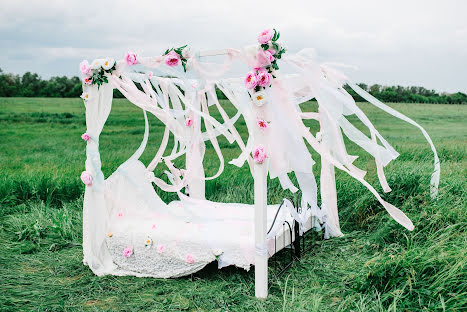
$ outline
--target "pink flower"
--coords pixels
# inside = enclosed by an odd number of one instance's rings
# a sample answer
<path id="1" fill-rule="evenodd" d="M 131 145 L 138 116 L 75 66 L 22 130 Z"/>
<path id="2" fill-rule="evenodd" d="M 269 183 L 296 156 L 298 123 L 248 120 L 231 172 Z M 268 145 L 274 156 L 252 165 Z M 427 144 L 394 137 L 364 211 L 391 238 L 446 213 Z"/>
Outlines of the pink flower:
<path id="1" fill-rule="evenodd" d="M 194 263 L 194 259 L 192 255 L 188 254 L 186 256 L 186 262 L 190 264 L 193 264 Z"/>
<path id="2" fill-rule="evenodd" d="M 157 252 L 161 254 L 162 253 L 164 252 L 165 248 L 165 246 L 161 244 L 162 245 L 158 245 L 157 248 Z"/>
<path id="3" fill-rule="evenodd" d="M 251 71 L 249 72 L 248 72 L 246 77 L 245 78 L 244 82 L 247 89 L 252 89 L 256 87 L 257 85 L 257 77 L 255 72 Z"/>
<path id="4" fill-rule="evenodd" d="M 261 129 L 263 130 L 267 128 L 269 124 L 268 123 L 268 122 L 262 119 L 258 119 L 257 122 L 257 123 L 260 128 Z"/>
<path id="5" fill-rule="evenodd" d="M 257 65 L 258 67 L 262 67 L 270 65 L 273 60 L 274 62 L 274 57 L 270 51 L 268 50 L 259 49 L 257 53 Z"/>
<path id="6" fill-rule="evenodd" d="M 180 56 L 175 52 L 174 51 L 170 51 L 166 56 L 165 58 L 165 62 L 167 65 L 172 67 L 177 66 L 180 60 Z"/>
<path id="7" fill-rule="evenodd" d="M 138 64 L 137 57 L 136 53 L 130 51 L 126 53 L 125 58 L 127 64 L 131 66 L 132 65 Z"/>
<path id="8" fill-rule="evenodd" d="M 260 86 L 265 87 L 269 86 L 271 83 L 272 75 L 269 73 L 265 71 L 261 71 L 258 75 L 258 80 L 257 84 Z"/>
<path id="9" fill-rule="evenodd" d="M 186 117 L 185 124 L 188 128 L 189 127 L 192 126 L 193 122 L 193 119 L 189 117 L 187 119 Z"/>
<path id="10" fill-rule="evenodd" d="M 82 74 L 89 75 L 91 71 L 90 65 L 87 60 L 83 60 L 80 64 L 80 70 Z"/>
<path id="11" fill-rule="evenodd" d="M 90 136 L 86 133 L 82 134 L 81 138 L 85 141 L 89 141 L 90 140 Z"/>
<path id="12" fill-rule="evenodd" d="M 127 246 L 129 247 L 124 248 L 123 252 L 123 256 L 127 258 L 131 257 L 133 254 L 133 247 L 131 246 Z"/>
<path id="13" fill-rule="evenodd" d="M 152 78 L 153 76 L 153 72 L 151 71 L 149 71 L 147 72 L 148 78 Z"/>
<path id="14" fill-rule="evenodd" d="M 85 185 L 90 186 L 92 185 L 92 175 L 87 171 L 83 171 L 80 178 L 81 178 L 82 181 Z"/>
<path id="15" fill-rule="evenodd" d="M 119 212 L 117 215 L 117 217 L 122 218 L 124 216 L 123 212 Z"/>
<path id="16" fill-rule="evenodd" d="M 153 224 L 151 228 L 153 230 L 155 230 L 157 226 L 155 225 L 157 224 Z"/>
<path id="17" fill-rule="evenodd" d="M 88 85 L 91 85 L 92 83 L 92 78 L 90 77 L 85 77 L 83 80 L 84 83 Z"/>
<path id="18" fill-rule="evenodd" d="M 269 42 L 273 37 L 274 35 L 274 31 L 271 29 L 264 29 L 260 34 L 257 39 L 260 44 L 265 44 Z"/>
<path id="19" fill-rule="evenodd" d="M 267 157 L 267 155 L 265 151 L 263 146 L 262 145 L 258 145 L 253 151 L 253 157 L 255 161 L 256 162 L 260 164 L 264 162 L 264 161 Z"/>

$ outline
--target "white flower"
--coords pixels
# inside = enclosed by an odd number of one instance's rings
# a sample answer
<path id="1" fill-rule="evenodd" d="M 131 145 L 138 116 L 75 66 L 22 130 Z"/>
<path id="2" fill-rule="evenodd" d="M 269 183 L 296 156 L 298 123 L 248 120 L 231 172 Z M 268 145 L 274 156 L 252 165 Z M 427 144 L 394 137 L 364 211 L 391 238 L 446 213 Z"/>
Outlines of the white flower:
<path id="1" fill-rule="evenodd" d="M 95 59 L 91 64 L 91 66 L 90 66 L 92 70 L 98 69 L 103 66 L 104 62 L 104 60 L 102 59 Z"/>
<path id="2" fill-rule="evenodd" d="M 115 62 L 116 61 L 112 58 L 107 58 L 103 60 L 102 66 L 104 70 L 108 70 L 112 68 L 114 66 Z"/>
<path id="3" fill-rule="evenodd" d="M 259 91 L 252 94 L 253 102 L 259 107 L 264 106 L 262 105 L 267 104 L 266 93 L 263 91 Z"/>
<path id="4" fill-rule="evenodd" d="M 192 57 L 192 53 L 190 48 L 189 47 L 185 47 L 182 51 L 182 54 L 183 58 L 188 59 Z"/>
<path id="5" fill-rule="evenodd" d="M 83 92 L 81 96 L 80 97 L 84 100 L 86 101 L 89 100 L 89 93 L 87 92 Z"/>
<path id="6" fill-rule="evenodd" d="M 153 240 L 148 236 L 146 240 L 145 241 L 145 247 L 149 249 L 149 247 L 150 249 L 153 243 Z"/>
<path id="7" fill-rule="evenodd" d="M 220 249 L 218 248 L 214 250 L 214 255 L 217 257 L 223 254 L 223 251 Z"/>

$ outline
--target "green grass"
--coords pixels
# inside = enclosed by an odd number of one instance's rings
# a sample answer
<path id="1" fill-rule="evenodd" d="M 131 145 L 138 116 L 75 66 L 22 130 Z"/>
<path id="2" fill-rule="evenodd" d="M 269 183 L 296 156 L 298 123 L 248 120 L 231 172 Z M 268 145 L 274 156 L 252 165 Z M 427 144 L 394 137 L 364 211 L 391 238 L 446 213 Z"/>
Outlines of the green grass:
<path id="1" fill-rule="evenodd" d="M 96 277 L 82 262 L 81 236 L 82 232 L 82 196 L 84 188 L 78 177 L 84 168 L 85 145 L 79 137 L 85 130 L 84 107 L 80 99 L 17 98 L 9 99 L 0 98 L 0 311 L 222 311 L 462 311 L 467 305 L 467 238 L 466 177 L 467 105 L 390 104 L 396 109 L 417 121 L 429 132 L 439 152 L 442 170 L 439 199 L 434 201 L 429 198 L 429 180 L 433 167 L 433 159 L 429 146 L 416 128 L 394 118 L 365 103 L 358 104 L 401 155 L 385 170 L 393 191 L 383 197 L 407 213 L 416 226 L 414 232 L 408 232 L 392 220 L 369 192 L 342 172 L 337 172 L 338 202 L 344 237 L 324 241 L 316 240 L 311 252 L 276 280 L 271 273 L 270 296 L 265 301 L 254 298 L 254 273 L 232 268 L 217 270 L 214 264 L 196 274 L 195 278 L 161 279 L 110 276 Z M 144 130 L 143 114 L 125 100 L 116 100 L 100 140 L 104 175 L 108 176 L 139 147 Z M 239 169 L 228 164 L 222 176 L 206 185 L 207 198 L 218 201 L 253 202 L 252 180 L 246 167 Z M 163 125 L 152 115 L 149 144 L 141 160 L 147 164 L 155 154 L 162 136 Z M 368 171 L 367 179 L 377 186 L 374 162 L 356 146 L 348 142 L 348 153 L 360 156 L 356 164 Z M 290 194 L 282 191 L 276 180 L 269 180 L 269 202 L 276 202 Z M 208 147 L 205 164 L 209 175 L 217 171 L 218 161 L 212 148 Z M 238 155 L 239 149 L 220 139 L 226 162 Z M 237 125 L 243 137 L 246 131 L 244 121 L 240 119 Z M 315 169 L 319 173 L 319 156 L 312 154 L 318 164 Z M 176 199 L 173 195 L 162 195 L 165 200 Z M 310 123 L 313 132 L 317 130 L 317 123 Z M 316 104 L 309 103 L 307 109 L 316 109 Z M 360 129 L 361 124 L 351 119 Z"/>

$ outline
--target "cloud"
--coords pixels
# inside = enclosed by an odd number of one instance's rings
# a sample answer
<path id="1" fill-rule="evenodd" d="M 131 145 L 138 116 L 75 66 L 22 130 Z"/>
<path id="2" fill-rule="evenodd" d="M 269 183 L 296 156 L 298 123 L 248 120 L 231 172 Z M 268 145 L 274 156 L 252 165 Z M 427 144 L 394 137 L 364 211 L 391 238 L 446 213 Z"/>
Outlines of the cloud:
<path id="1" fill-rule="evenodd" d="M 79 60 L 110 56 L 121 58 L 127 50 L 133 50 L 142 55 L 159 55 L 168 47 L 188 44 L 196 49 L 216 49 L 228 47 L 237 48 L 254 43 L 258 32 L 267 27 L 275 27 L 281 30 L 282 40 L 292 53 L 306 47 L 315 48 L 322 59 L 355 65 L 361 70 L 348 73 L 354 80 L 370 83 L 413 85 L 420 85 L 442 91 L 467 91 L 467 73 L 461 68 L 467 68 L 467 23 L 464 17 L 467 7 L 467 2 L 451 0 L 445 1 L 423 0 L 381 2 L 368 0 L 352 1 L 270 1 L 266 3 L 249 1 L 96 1 L 18 1 L 3 0 L 0 15 L 0 67 L 6 71 L 21 73 L 28 71 L 38 72 L 44 77 L 55 75 L 76 75 Z"/>

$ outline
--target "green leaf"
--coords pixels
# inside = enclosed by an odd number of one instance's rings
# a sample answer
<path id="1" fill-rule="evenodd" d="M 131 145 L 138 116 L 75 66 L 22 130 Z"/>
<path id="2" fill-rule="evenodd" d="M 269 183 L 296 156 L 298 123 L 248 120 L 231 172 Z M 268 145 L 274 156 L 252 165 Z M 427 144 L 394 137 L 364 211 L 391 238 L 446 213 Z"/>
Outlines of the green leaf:
<path id="1" fill-rule="evenodd" d="M 264 50 L 268 50 L 269 49 L 269 45 L 267 44 L 261 44 L 261 46 Z"/>

